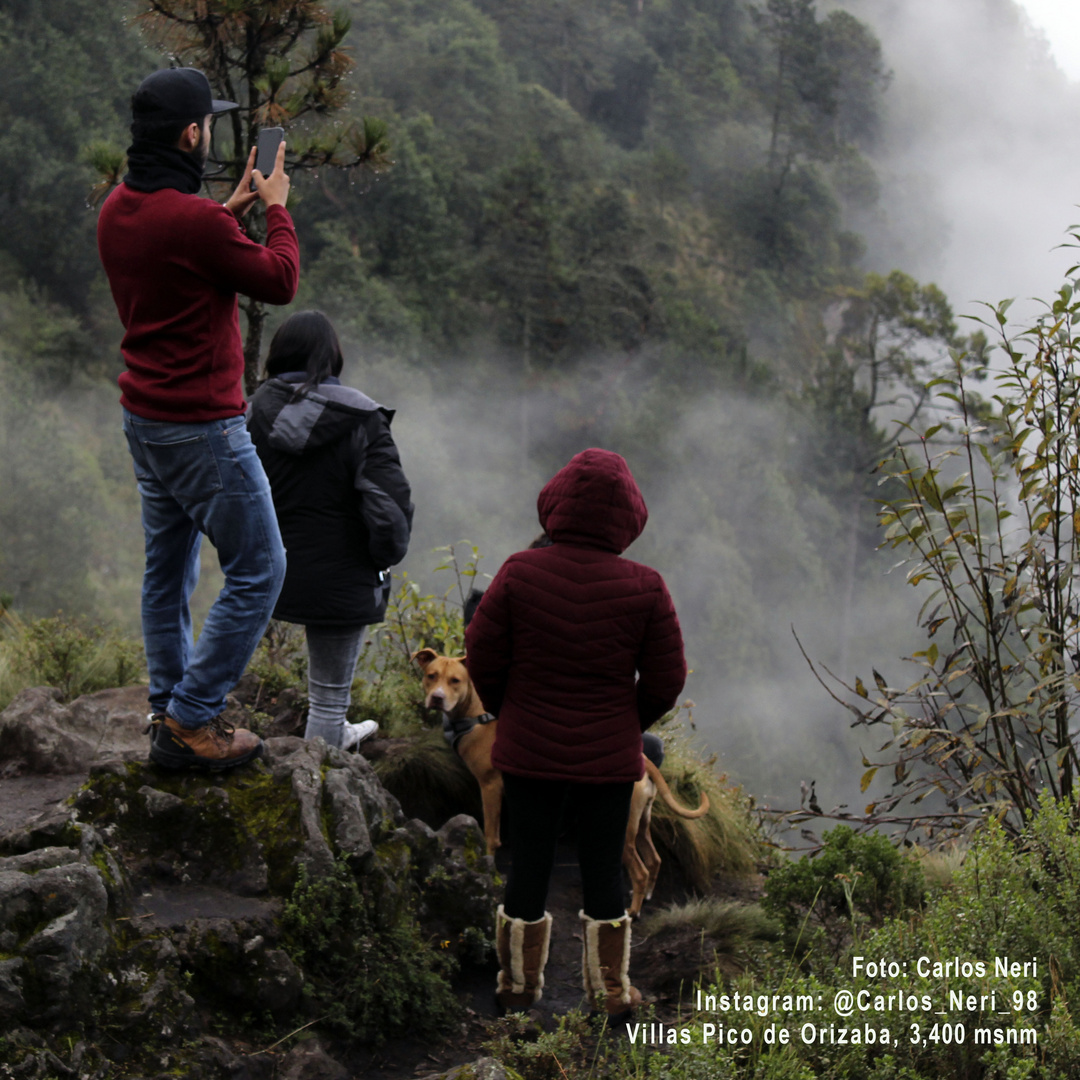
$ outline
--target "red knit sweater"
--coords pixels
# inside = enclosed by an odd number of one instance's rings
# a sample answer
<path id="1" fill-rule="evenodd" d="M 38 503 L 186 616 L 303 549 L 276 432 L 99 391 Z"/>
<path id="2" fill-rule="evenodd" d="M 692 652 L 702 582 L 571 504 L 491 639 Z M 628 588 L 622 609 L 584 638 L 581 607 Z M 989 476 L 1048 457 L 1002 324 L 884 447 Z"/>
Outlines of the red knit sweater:
<path id="1" fill-rule="evenodd" d="M 124 407 L 144 419 L 198 423 L 239 415 L 245 411 L 242 382 L 244 364 L 237 306 L 237 292 L 274 305 L 291 302 L 299 280 L 299 249 L 291 218 L 285 207 L 273 206 L 267 210 L 268 233 L 265 247 L 246 238 L 232 213 L 216 201 L 169 188 L 150 193 L 139 192 L 121 183 L 106 200 L 97 223 L 99 251 L 125 332 L 121 347 L 127 370 L 118 378 Z"/>

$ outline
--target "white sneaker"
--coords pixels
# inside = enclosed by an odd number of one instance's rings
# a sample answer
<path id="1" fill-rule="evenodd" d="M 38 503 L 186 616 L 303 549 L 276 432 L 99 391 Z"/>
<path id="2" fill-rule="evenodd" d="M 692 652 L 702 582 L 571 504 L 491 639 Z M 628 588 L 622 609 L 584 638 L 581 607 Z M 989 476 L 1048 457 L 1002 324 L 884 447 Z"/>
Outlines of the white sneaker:
<path id="1" fill-rule="evenodd" d="M 373 736 L 378 730 L 378 723 L 372 720 L 367 720 L 356 724 L 345 722 L 341 750 L 353 750 L 363 741 Z"/>

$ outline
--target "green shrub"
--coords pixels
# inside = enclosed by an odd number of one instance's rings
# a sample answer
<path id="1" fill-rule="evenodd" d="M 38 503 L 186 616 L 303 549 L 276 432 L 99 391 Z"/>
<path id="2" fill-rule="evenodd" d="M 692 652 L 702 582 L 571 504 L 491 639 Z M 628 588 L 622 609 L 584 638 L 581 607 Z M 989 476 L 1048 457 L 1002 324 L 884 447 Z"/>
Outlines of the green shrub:
<path id="1" fill-rule="evenodd" d="M 385 905 L 363 891 L 346 864 L 338 862 L 330 874 L 313 880 L 303 870 L 282 918 L 287 950 L 305 973 L 305 994 L 313 1010 L 331 1031 L 365 1042 L 380 1043 L 393 1036 L 444 1036 L 448 1025 L 458 1013 L 458 1004 L 448 981 L 456 966 L 449 955 L 427 944 L 412 914 L 398 905 Z"/>
<path id="2" fill-rule="evenodd" d="M 142 646 L 113 629 L 80 618 L 62 615 L 24 621 L 9 610 L 0 614 L 0 707 L 5 707 L 19 691 L 28 687 L 45 685 L 58 688 L 65 703 L 83 694 L 107 688 L 132 685 L 146 678 Z"/>
<path id="3" fill-rule="evenodd" d="M 904 857 L 883 834 L 859 834 L 846 825 L 825 833 L 821 850 L 814 856 L 783 864 L 769 874 L 763 907 L 782 922 L 791 945 L 797 944 L 801 955 L 807 956 L 811 949 L 824 951 L 831 959 L 837 957 L 861 922 L 879 926 L 887 917 L 920 906 L 926 891 L 922 871 L 917 862 Z"/>
<path id="4" fill-rule="evenodd" d="M 559 1080 L 578 1073 L 577 1067 L 583 1064 L 586 1038 L 589 1034 L 589 1025 L 585 1015 L 575 1010 L 557 1018 L 556 1030 L 541 1033 L 534 1023 L 521 1013 L 514 1013 L 494 1022 L 489 1029 L 489 1039 L 483 1045 L 484 1052 L 497 1060 L 524 1080 Z"/>
<path id="5" fill-rule="evenodd" d="M 257 708 L 288 688 L 296 688 L 306 697 L 307 664 L 306 635 L 303 626 L 275 620 L 271 620 L 247 668 L 247 672 L 256 676 L 260 682 L 258 695 L 253 707 Z"/>

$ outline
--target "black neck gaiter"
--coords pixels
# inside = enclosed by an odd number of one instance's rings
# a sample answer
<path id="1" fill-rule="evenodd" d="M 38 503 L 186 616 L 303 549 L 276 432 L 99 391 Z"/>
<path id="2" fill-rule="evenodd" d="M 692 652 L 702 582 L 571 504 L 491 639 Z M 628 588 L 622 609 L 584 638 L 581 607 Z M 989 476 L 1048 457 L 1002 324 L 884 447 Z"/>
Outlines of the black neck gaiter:
<path id="1" fill-rule="evenodd" d="M 187 194 L 196 194 L 201 187 L 203 176 L 203 165 L 192 154 L 177 148 L 147 140 L 136 140 L 127 151 L 128 170 L 123 182 L 137 191 L 153 192 L 166 188 L 173 188 Z"/>

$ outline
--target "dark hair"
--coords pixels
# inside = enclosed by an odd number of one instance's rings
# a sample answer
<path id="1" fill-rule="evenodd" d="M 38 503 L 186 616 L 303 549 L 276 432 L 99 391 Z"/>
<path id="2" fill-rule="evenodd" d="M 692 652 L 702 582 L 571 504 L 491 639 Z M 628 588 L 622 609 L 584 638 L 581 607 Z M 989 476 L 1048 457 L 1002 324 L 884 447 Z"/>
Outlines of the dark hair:
<path id="1" fill-rule="evenodd" d="M 298 393 L 317 385 L 328 377 L 340 375 L 343 365 L 343 358 L 338 337 L 329 319 L 319 310 L 296 312 L 284 321 L 277 330 L 271 342 L 265 366 L 267 377 L 273 377 L 284 373 L 304 371 L 308 379 L 297 389 Z"/>
<path id="2" fill-rule="evenodd" d="M 193 122 L 199 124 L 201 129 L 203 122 L 203 118 L 194 118 L 186 121 L 168 120 L 134 120 L 130 126 L 131 134 L 133 142 L 150 142 L 172 147 L 178 144 L 183 133 Z"/>

